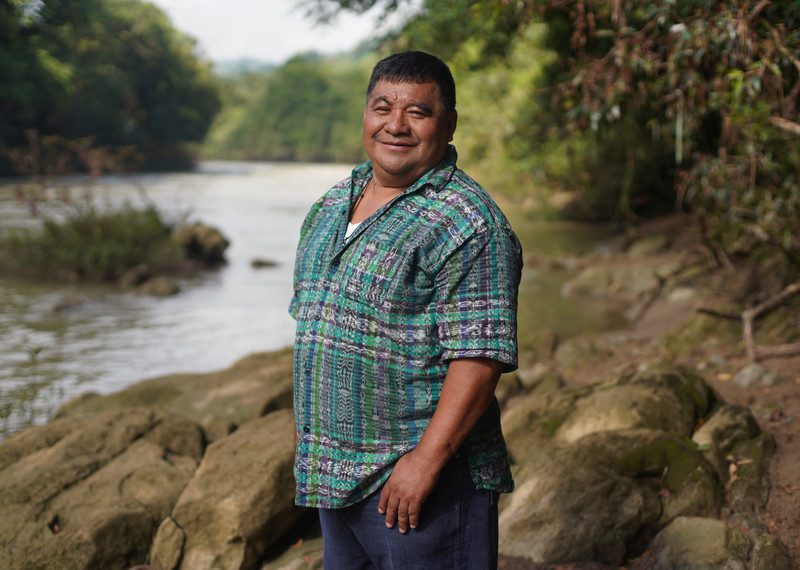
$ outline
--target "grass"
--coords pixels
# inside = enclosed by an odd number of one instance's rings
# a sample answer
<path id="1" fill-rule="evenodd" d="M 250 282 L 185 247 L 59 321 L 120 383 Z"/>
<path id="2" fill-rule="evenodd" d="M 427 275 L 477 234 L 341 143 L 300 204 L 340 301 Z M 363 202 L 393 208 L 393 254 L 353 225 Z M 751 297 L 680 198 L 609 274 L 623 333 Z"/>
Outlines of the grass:
<path id="1" fill-rule="evenodd" d="M 71 211 L 62 219 L 46 218 L 39 229 L 15 230 L 0 238 L 0 273 L 19 277 L 79 281 L 113 282 L 130 269 L 142 264 L 154 269 L 168 267 L 180 261 L 183 255 L 179 247 L 170 240 L 172 226 L 154 205 L 138 208 L 127 204 L 112 210 L 102 210 L 90 205 Z"/>

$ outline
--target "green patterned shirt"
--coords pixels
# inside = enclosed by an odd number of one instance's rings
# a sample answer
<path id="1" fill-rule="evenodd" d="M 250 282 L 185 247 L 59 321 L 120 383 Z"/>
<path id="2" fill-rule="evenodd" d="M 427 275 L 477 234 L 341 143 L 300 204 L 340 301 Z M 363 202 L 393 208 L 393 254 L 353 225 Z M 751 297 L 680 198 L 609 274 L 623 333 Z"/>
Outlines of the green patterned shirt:
<path id="1" fill-rule="evenodd" d="M 522 265 L 521 247 L 506 218 L 484 190 L 456 166 L 456 151 L 451 145 L 445 158 L 397 197 L 365 219 L 346 240 L 349 211 L 373 173 L 370 161 L 355 168 L 351 176 L 334 186 L 312 206 L 302 226 L 294 274 L 294 294 L 289 310 L 297 322 L 294 361 L 294 409 L 298 441 L 295 458 L 296 500 L 297 505 L 331 508 L 347 506 L 366 498 L 386 481 L 396 460 L 418 444 L 436 409 L 450 359 L 485 356 L 503 363 L 506 372 L 517 367 L 516 319 L 517 295 Z M 514 489 L 495 399 L 462 445 L 476 487 L 505 493 Z"/>

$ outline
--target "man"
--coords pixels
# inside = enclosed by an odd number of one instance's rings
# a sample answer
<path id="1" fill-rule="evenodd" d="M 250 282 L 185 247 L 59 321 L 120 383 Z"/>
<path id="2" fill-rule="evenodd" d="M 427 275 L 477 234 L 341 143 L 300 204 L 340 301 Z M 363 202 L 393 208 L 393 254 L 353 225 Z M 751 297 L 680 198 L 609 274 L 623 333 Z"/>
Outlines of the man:
<path id="1" fill-rule="evenodd" d="M 451 73 L 442 60 L 421 52 L 404 52 L 378 62 L 369 83 L 363 123 L 363 144 L 370 159 L 314 203 L 301 228 L 290 311 L 297 321 L 294 367 L 294 404 L 297 441 L 295 462 L 296 504 L 319 508 L 326 568 L 493 568 L 497 562 L 497 495 L 513 488 L 494 390 L 500 373 L 517 368 L 516 303 L 522 263 L 520 245 L 507 220 L 484 190 L 456 166 L 456 150 L 449 144 L 456 128 L 455 87 Z"/>

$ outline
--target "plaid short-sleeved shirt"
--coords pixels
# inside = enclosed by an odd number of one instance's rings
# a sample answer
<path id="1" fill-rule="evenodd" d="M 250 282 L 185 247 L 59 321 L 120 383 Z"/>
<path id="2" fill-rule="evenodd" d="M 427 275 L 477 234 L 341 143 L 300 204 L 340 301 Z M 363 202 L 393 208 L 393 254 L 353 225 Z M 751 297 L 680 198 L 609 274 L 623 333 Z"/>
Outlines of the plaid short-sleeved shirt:
<path id="1" fill-rule="evenodd" d="M 345 235 L 350 209 L 372 174 L 370 161 L 361 165 L 313 204 L 302 226 L 294 274 L 294 294 L 289 310 L 297 322 L 294 361 L 294 409 L 298 440 L 295 459 L 296 504 L 330 509 L 351 505 L 370 495 L 386 481 L 396 460 L 418 444 L 436 408 L 450 359 L 484 356 L 502 362 L 507 372 L 517 367 L 516 318 L 517 294 L 522 264 L 521 247 L 506 218 L 483 189 L 456 166 L 456 151 L 451 145 L 445 159 L 397 197 L 362 222 L 348 239 Z M 509 493 L 513 487 L 505 445 L 500 429 L 498 404 L 495 399 L 460 448 L 466 455 L 476 487 Z"/>

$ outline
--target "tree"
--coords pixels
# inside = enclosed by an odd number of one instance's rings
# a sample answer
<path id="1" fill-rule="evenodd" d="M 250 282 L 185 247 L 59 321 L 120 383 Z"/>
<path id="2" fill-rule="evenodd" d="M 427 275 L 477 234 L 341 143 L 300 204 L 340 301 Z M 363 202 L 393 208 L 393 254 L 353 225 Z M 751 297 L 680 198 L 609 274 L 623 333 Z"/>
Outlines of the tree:
<path id="1" fill-rule="evenodd" d="M 11 119 L 0 128 L 0 145 L 17 146 L 21 144 L 24 129 L 37 129 L 40 133 L 73 139 L 92 136 L 98 146 L 135 145 L 151 164 L 176 155 L 183 144 L 201 141 L 219 107 L 217 88 L 209 65 L 200 61 L 194 53 L 194 40 L 176 31 L 163 13 L 153 5 L 139 0 L 49 0 L 45 2 L 4 2 L 0 7 L 0 23 L 4 28 L 3 40 L 9 48 L 0 59 L 0 68 L 4 81 L 3 110 L 9 109 Z"/>

